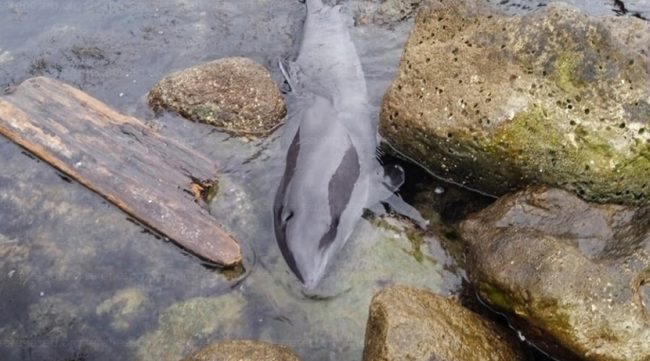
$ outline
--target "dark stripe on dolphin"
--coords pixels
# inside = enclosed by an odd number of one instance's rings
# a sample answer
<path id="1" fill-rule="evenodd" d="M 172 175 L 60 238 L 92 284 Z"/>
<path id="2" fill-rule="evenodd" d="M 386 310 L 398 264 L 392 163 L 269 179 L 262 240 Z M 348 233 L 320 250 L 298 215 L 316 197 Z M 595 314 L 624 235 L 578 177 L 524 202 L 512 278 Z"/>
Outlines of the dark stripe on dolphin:
<path id="1" fill-rule="evenodd" d="M 286 223 L 283 218 L 284 206 L 284 198 L 288 187 L 295 172 L 296 167 L 300 150 L 300 130 L 299 128 L 288 150 L 285 171 L 275 201 L 274 214 L 274 229 L 277 241 L 282 254 L 289 267 L 300 281 L 304 283 L 304 280 L 297 266 L 295 259 L 288 247 L 285 235 Z"/>
<path id="2" fill-rule="evenodd" d="M 356 150 L 352 143 L 345 153 L 341 163 L 333 175 L 329 182 L 328 189 L 328 193 L 331 222 L 327 233 L 324 234 L 319 243 L 319 249 L 323 249 L 329 247 L 336 238 L 341 215 L 345 209 L 349 202 L 355 185 L 360 175 L 360 167 L 359 158 Z"/>
<path id="3" fill-rule="evenodd" d="M 288 186 L 290 182 L 294 175 L 297 164 L 299 154 L 300 150 L 300 128 L 298 128 L 290 146 L 287 153 L 286 162 L 285 172 L 282 180 L 281 187 L 281 192 L 283 196 L 286 192 Z"/>

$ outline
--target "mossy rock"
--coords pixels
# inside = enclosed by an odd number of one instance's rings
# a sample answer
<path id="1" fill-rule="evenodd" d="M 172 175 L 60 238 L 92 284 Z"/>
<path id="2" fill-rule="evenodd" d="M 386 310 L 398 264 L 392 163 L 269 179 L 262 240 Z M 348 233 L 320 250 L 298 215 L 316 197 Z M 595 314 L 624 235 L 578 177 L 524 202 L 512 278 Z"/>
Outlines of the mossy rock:
<path id="1" fill-rule="evenodd" d="M 506 314 L 513 325 L 522 331 L 528 340 L 560 359 L 573 359 L 567 355 L 590 361 L 650 361 L 650 304 L 648 296 L 650 278 L 650 208 L 605 204 L 590 204 L 564 190 L 536 187 L 503 197 L 486 209 L 461 222 L 461 236 L 468 244 L 469 275 L 481 298 L 497 310 Z"/>
<path id="2" fill-rule="evenodd" d="M 490 8 L 448 1 L 444 1 L 419 13 L 403 54 L 398 75 L 383 99 L 379 132 L 398 150 L 440 176 L 493 195 L 499 195 L 533 184 L 551 185 L 569 190 L 588 200 L 626 204 L 647 204 L 650 200 L 650 61 L 640 45 L 613 30 L 620 26 L 650 33 L 650 24 L 627 18 L 607 19 L 591 18 L 570 6 L 557 3 L 523 16 L 506 16 Z"/>
<path id="3" fill-rule="evenodd" d="M 182 116 L 191 120 L 209 124 L 235 135 L 245 135 L 264 136 L 278 127 L 286 113 L 286 110 L 282 94 L 266 69 L 252 60 L 245 58 L 225 58 L 170 74 L 154 86 L 149 93 L 148 98 L 149 103 L 154 110 L 166 109 L 177 112 Z"/>
<path id="4" fill-rule="evenodd" d="M 387 361 L 400 361 L 404 360 L 421 361 L 437 360 L 460 361 L 488 361 L 522 360 L 522 356 L 511 336 L 497 325 L 464 308 L 455 301 L 439 296 L 427 291 L 403 286 L 392 286 L 375 295 L 371 303 L 365 341 L 364 361 L 382 360 Z"/>

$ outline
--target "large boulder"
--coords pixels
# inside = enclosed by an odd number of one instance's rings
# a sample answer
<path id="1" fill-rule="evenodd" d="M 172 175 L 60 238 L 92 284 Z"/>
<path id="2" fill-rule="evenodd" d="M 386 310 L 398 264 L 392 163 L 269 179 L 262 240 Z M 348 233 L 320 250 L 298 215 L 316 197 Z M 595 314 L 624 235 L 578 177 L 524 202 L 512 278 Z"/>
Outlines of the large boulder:
<path id="1" fill-rule="evenodd" d="M 269 343 L 256 341 L 221 341 L 208 346 L 186 357 L 181 361 L 299 361 L 298 357 L 287 347 L 275 345 Z"/>
<path id="2" fill-rule="evenodd" d="M 225 58 L 170 74 L 155 85 L 148 94 L 148 101 L 154 110 L 166 109 L 177 112 L 184 117 L 196 121 L 210 124 L 236 135 L 266 135 L 277 127 L 286 113 L 286 110 L 282 94 L 266 69 L 252 60 L 245 58 Z"/>
<path id="3" fill-rule="evenodd" d="M 398 150 L 440 176 L 494 195 L 501 195 L 529 184 L 547 184 L 570 190 L 589 200 L 630 204 L 650 203 L 650 63 L 647 43 L 643 43 L 650 31 L 650 22 L 632 18 L 593 18 L 568 5 L 555 3 L 523 16 L 507 16 L 483 5 L 444 0 L 421 11 L 418 15 L 401 59 L 399 74 L 384 97 L 381 112 L 380 132 Z"/>
<path id="4" fill-rule="evenodd" d="M 401 361 L 405 360 L 416 361 L 442 360 L 451 361 L 483 361 L 520 360 L 521 356 L 515 344 L 509 336 L 493 323 L 464 308 L 454 301 L 423 290 L 401 286 L 392 286 L 378 293 L 371 302 L 366 332 L 363 361 Z"/>
<path id="5" fill-rule="evenodd" d="M 461 224 L 461 235 L 468 243 L 470 276 L 483 300 L 509 315 L 513 323 L 519 326 L 529 339 L 537 339 L 548 344 L 555 342 L 584 360 L 603 361 L 650 361 L 650 208 L 636 208 L 617 205 L 592 205 L 561 189 L 534 188 L 501 198 L 490 207 L 470 217 Z"/>

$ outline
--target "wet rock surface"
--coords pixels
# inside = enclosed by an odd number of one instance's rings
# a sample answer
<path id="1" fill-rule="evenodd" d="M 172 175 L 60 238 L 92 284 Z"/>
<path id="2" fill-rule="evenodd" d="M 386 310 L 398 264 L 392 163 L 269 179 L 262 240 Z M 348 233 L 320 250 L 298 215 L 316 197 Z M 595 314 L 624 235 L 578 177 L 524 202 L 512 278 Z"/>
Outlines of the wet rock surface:
<path id="1" fill-rule="evenodd" d="M 446 360 L 470 361 L 477 360 L 520 360 L 521 356 L 509 335 L 493 323 L 462 307 L 456 302 L 423 290 L 401 286 L 393 286 L 382 291 L 373 298 L 370 307 L 363 361 L 381 360 L 388 361 L 412 360 L 410 361 Z"/>
<path id="2" fill-rule="evenodd" d="M 469 243 L 469 257 L 470 277 L 476 286 L 481 298 L 500 311 L 506 312 L 512 321 L 529 338 L 555 342 L 585 360 L 617 360 L 638 361 L 650 359 L 650 307 L 647 296 L 647 286 L 650 281 L 650 209 L 610 205 L 589 204 L 564 190 L 544 188 L 532 188 L 500 199 L 490 207 L 472 216 L 461 224 L 461 236 Z"/>
<path id="3" fill-rule="evenodd" d="M 119 331 L 124 331 L 135 326 L 134 324 L 139 310 L 145 306 L 147 302 L 146 294 L 142 290 L 135 288 L 131 288 L 121 290 L 115 293 L 115 295 L 101 303 L 96 309 L 96 314 L 100 316 L 106 315 L 110 315 L 112 319 L 110 325 L 110 326 Z"/>
<path id="4" fill-rule="evenodd" d="M 185 118 L 212 125 L 236 135 L 266 135 L 277 127 L 286 113 L 283 97 L 268 71 L 256 62 L 246 58 L 225 58 L 170 74 L 154 86 L 148 96 L 149 104 L 155 109 L 166 109 L 178 112 Z"/>
<path id="5" fill-rule="evenodd" d="M 650 63 L 643 37 L 650 32 L 650 23 L 634 18 L 590 17 L 568 5 L 556 3 L 522 16 L 508 16 L 484 6 L 444 1 L 420 12 L 404 51 L 398 76 L 383 99 L 380 132 L 400 151 L 445 178 L 496 195 L 530 184 L 547 184 L 570 190 L 589 200 L 630 204 L 640 204 L 650 202 L 650 187 L 647 176 L 650 172 Z M 635 29 L 633 34 L 620 29 Z"/>
<path id="6" fill-rule="evenodd" d="M 298 357 L 287 347 L 263 342 L 249 341 L 223 341 L 208 346 L 198 351 L 183 359 L 182 361 L 299 361 Z"/>
<path id="7" fill-rule="evenodd" d="M 359 10 L 355 17 L 355 24 L 360 25 L 374 24 L 382 26 L 391 25 L 398 23 L 414 16 L 419 6 L 424 1 L 420 0 L 367 0 L 360 3 Z"/>

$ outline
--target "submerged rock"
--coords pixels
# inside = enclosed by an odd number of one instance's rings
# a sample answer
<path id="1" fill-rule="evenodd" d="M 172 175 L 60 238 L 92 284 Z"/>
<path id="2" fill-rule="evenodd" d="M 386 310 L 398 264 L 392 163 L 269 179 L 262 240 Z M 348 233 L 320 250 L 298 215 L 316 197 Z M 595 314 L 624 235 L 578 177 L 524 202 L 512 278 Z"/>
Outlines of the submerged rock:
<path id="1" fill-rule="evenodd" d="M 158 329 L 142 336 L 136 342 L 138 348 L 136 360 L 141 361 L 175 361 L 202 343 L 205 338 L 210 337 L 229 338 L 237 335 L 242 324 L 243 310 L 246 303 L 244 299 L 239 293 L 232 292 L 221 296 L 213 297 L 197 297 L 173 305 L 161 312 Z"/>
<path id="2" fill-rule="evenodd" d="M 407 360 L 416 361 L 445 360 L 472 361 L 521 360 L 521 356 L 512 339 L 495 324 L 464 308 L 454 301 L 436 295 L 427 291 L 401 286 L 392 286 L 375 295 L 372 301 L 367 325 L 363 361 L 400 361 Z"/>
<path id="3" fill-rule="evenodd" d="M 286 113 L 283 97 L 267 70 L 252 60 L 245 58 L 225 58 L 170 74 L 154 86 L 149 93 L 148 100 L 154 110 L 165 109 L 175 111 L 184 117 L 196 121 L 213 125 L 235 135 L 266 135 L 277 127 Z"/>
<path id="4" fill-rule="evenodd" d="M 359 11 L 355 18 L 355 24 L 360 25 L 374 24 L 377 25 L 392 25 L 412 17 L 418 8 L 422 0 L 366 0 L 359 3 Z"/>
<path id="5" fill-rule="evenodd" d="M 445 178 L 491 194 L 499 195 L 528 184 L 547 184 L 570 190 L 589 200 L 630 204 L 650 203 L 650 60 L 643 40 L 650 31 L 650 23 L 628 18 L 592 18 L 567 5 L 557 3 L 523 16 L 507 16 L 479 5 L 444 1 L 420 12 L 403 53 L 398 76 L 383 99 L 380 131 L 396 149 Z M 622 27 L 638 32 L 639 36 L 618 31 Z"/>
<path id="6" fill-rule="evenodd" d="M 182 361 L 299 361 L 298 357 L 287 347 L 275 345 L 269 343 L 256 341 L 221 341 L 213 344 L 202 349 L 183 359 Z"/>
<path id="7" fill-rule="evenodd" d="M 461 235 L 469 244 L 470 275 L 476 286 L 482 299 L 510 316 L 512 322 L 522 329 L 528 338 L 555 341 L 584 360 L 605 361 L 644 361 L 650 359 L 650 305 L 647 298 L 647 286 L 650 282 L 650 208 L 637 208 L 614 205 L 596 205 L 587 203 L 563 190 L 543 188 L 536 188 L 503 197 L 490 207 L 461 223 Z"/>
<path id="8" fill-rule="evenodd" d="M 96 314 L 100 316 L 110 314 L 112 318 L 111 325 L 115 330 L 124 331 L 132 327 L 133 321 L 136 317 L 140 308 L 144 306 L 147 302 L 147 295 L 140 289 L 134 287 L 121 290 L 117 292 L 111 297 L 102 302 L 96 309 Z"/>

